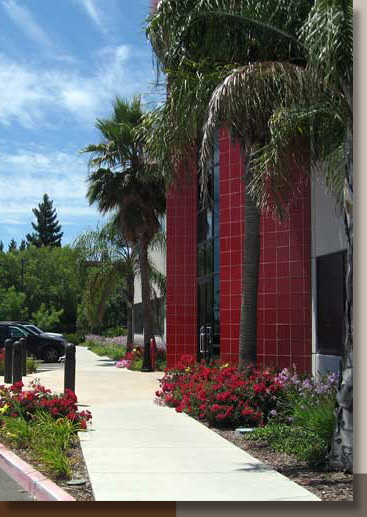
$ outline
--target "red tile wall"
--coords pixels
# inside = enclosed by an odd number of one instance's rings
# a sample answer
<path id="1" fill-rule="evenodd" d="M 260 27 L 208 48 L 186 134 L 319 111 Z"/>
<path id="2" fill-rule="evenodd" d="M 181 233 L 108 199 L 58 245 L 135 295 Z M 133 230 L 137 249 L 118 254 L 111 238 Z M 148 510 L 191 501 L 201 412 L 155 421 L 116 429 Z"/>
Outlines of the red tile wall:
<path id="1" fill-rule="evenodd" d="M 166 316 L 167 350 L 167 366 L 174 366 L 183 354 L 196 355 L 197 347 L 197 188 L 196 171 L 190 173 L 183 169 L 176 184 L 169 192 L 167 198 L 167 312 Z"/>
<path id="2" fill-rule="evenodd" d="M 261 215 L 260 246 L 260 268 L 258 298 L 258 362 L 260 366 L 273 365 L 283 368 L 295 365 L 299 371 L 311 371 L 311 300 L 310 255 L 310 186 L 306 178 L 295 169 L 294 178 L 298 186 L 298 195 L 290 211 L 290 216 L 281 223 L 266 215 Z M 167 203 L 167 347 L 168 365 L 173 366 L 183 353 L 196 356 L 197 346 L 197 189 L 195 173 L 190 178 L 184 173 L 179 175 L 179 181 L 169 193 Z M 242 270 L 242 245 L 244 233 L 244 203 L 243 162 L 239 145 L 232 142 L 227 130 L 223 129 L 219 135 L 220 169 L 220 289 L 221 361 L 238 365 Z"/>
<path id="3" fill-rule="evenodd" d="M 241 301 L 242 255 L 242 244 L 244 232 L 244 184 L 241 178 L 244 172 L 239 144 L 232 144 L 228 131 L 224 129 L 219 132 L 220 185 L 220 341 L 221 361 L 227 362 L 238 365 L 239 343 L 239 328 Z"/>

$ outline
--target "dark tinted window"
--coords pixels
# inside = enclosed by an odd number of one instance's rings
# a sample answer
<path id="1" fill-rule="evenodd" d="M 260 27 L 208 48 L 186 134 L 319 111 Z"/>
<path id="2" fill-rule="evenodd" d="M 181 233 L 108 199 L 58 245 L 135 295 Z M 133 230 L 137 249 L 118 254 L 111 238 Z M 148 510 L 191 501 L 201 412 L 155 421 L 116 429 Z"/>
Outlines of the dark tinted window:
<path id="1" fill-rule="evenodd" d="M 343 335 L 344 308 L 345 304 L 345 276 L 346 252 L 340 252 L 323 256 L 317 258 L 317 352 L 332 355 L 341 355 L 342 351 Z"/>

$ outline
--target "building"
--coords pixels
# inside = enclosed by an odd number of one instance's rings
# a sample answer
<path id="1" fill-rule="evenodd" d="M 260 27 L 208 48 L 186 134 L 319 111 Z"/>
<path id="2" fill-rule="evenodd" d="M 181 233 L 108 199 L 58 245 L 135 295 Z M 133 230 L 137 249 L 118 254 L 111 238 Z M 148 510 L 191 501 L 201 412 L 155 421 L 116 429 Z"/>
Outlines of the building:
<path id="1" fill-rule="evenodd" d="M 196 170 L 186 173 L 184 165 L 175 185 L 167 195 L 167 357 L 169 366 L 173 366 L 183 354 L 193 355 L 200 359 L 216 357 L 225 363 L 238 364 L 244 227 L 244 162 L 239 144 L 232 141 L 228 131 L 221 129 L 214 154 L 211 182 L 212 186 L 212 202 L 203 207 L 198 196 Z M 295 167 L 293 173 L 298 192 L 290 210 L 290 216 L 281 222 L 267 215 L 261 215 L 260 246 L 260 265 L 257 319 L 257 354 L 259 366 L 273 365 L 280 368 L 296 366 L 297 371 L 319 373 L 338 369 L 342 345 L 342 327 L 344 304 L 344 261 L 346 245 L 343 236 L 343 227 L 337 213 L 333 199 L 328 195 L 320 182 L 310 180 Z"/>

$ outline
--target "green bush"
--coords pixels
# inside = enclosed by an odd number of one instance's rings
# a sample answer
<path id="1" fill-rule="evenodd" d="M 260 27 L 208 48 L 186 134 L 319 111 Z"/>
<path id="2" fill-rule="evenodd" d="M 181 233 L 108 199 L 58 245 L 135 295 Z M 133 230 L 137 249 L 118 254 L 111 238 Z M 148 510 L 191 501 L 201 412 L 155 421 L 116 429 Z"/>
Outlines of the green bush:
<path id="1" fill-rule="evenodd" d="M 274 420 L 269 422 L 265 427 L 256 429 L 246 437 L 250 439 L 258 440 L 263 439 L 274 450 L 287 453 L 296 457 L 297 459 L 306 461 L 311 467 L 318 468 L 325 468 L 327 457 L 331 444 L 335 422 L 335 416 L 334 412 L 335 404 L 335 399 L 331 397 L 321 397 L 318 402 L 312 405 L 308 405 L 306 401 L 300 400 L 296 401 L 293 411 L 293 415 L 288 423 L 281 422 Z"/>
<path id="2" fill-rule="evenodd" d="M 83 340 L 84 342 L 84 337 L 80 336 L 77 335 L 79 334 L 73 333 L 68 333 L 63 335 L 68 343 L 72 343 L 76 345 L 79 345 Z"/>
<path id="3" fill-rule="evenodd" d="M 127 334 L 127 330 L 126 328 L 121 326 L 116 326 L 118 327 L 111 328 L 103 332 L 102 331 L 102 336 L 107 337 L 112 337 L 126 336 Z"/>

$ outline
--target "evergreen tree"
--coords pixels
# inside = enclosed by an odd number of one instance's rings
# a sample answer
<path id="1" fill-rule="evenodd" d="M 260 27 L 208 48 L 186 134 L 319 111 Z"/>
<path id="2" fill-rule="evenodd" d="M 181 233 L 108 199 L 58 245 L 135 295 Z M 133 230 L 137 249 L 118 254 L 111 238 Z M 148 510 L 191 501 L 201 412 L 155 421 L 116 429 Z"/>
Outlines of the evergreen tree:
<path id="1" fill-rule="evenodd" d="M 0 253 L 2 253 L 4 249 L 4 245 L 2 240 L 0 240 Z"/>
<path id="2" fill-rule="evenodd" d="M 43 202 L 38 205 L 38 209 L 36 208 L 32 209 L 33 212 L 37 219 L 37 223 L 32 223 L 32 226 L 35 232 L 26 236 L 28 242 L 38 247 L 45 246 L 61 246 L 61 239 L 64 232 L 60 232 L 61 226 L 57 219 L 56 209 L 53 209 L 53 201 L 49 199 L 48 195 L 44 193 Z"/>
<path id="3" fill-rule="evenodd" d="M 25 239 L 22 239 L 19 249 L 21 251 L 23 251 L 27 249 L 27 243 Z"/>
<path id="4" fill-rule="evenodd" d="M 15 240 L 13 239 L 12 238 L 8 246 L 8 250 L 9 252 L 14 251 L 17 249 L 17 244 Z"/>

